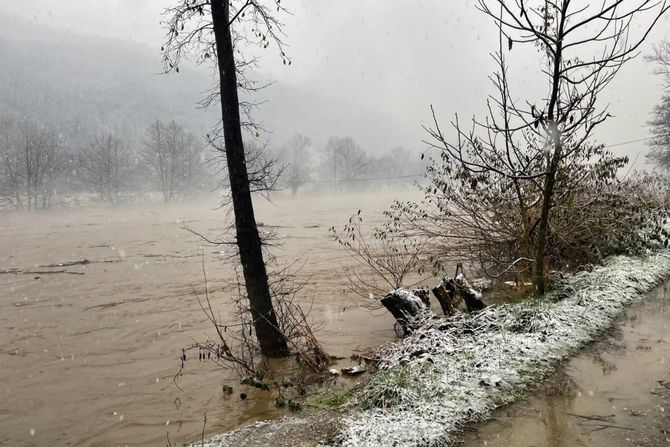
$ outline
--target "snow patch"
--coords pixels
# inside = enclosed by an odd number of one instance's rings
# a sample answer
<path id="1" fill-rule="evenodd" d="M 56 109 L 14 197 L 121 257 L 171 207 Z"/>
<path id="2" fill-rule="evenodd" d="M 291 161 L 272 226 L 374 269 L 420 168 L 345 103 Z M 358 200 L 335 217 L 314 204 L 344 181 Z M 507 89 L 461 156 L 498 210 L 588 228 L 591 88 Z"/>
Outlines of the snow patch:
<path id="1" fill-rule="evenodd" d="M 424 445 L 429 446 L 449 445 L 455 441 L 455 434 L 461 425 L 487 419 L 493 410 L 514 400 L 553 371 L 556 365 L 613 324 L 614 320 L 631 304 L 638 301 L 670 274 L 670 250 L 663 250 L 643 258 L 615 257 L 590 272 L 581 272 L 571 278 L 563 288 L 540 299 L 489 307 L 475 314 L 432 320 L 398 343 L 382 348 L 381 371 L 372 377 L 360 396 L 360 401 L 364 410 L 345 419 L 337 444 L 344 446 Z"/>

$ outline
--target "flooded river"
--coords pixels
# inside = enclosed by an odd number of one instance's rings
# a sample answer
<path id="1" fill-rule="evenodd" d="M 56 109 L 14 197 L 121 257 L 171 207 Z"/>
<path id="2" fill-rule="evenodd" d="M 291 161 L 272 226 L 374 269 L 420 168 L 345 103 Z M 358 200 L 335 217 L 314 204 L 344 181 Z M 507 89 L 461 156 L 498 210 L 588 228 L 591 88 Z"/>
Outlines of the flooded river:
<path id="1" fill-rule="evenodd" d="M 192 294 L 191 286 L 202 287 L 201 261 L 204 257 L 215 304 L 223 310 L 230 297 L 221 284 L 232 274 L 222 261 L 222 248 L 210 246 L 182 227 L 187 226 L 206 235 L 218 236 L 226 226 L 222 211 L 214 209 L 214 199 L 197 203 L 65 210 L 42 213 L 0 213 L 0 312 L 0 445 L 5 446 L 166 446 L 200 439 L 204 425 L 206 435 L 229 430 L 255 419 L 280 416 L 269 393 L 248 391 L 249 399 L 240 402 L 236 377 L 208 363 L 189 362 L 178 388 L 173 383 L 181 348 L 210 334 L 210 326 Z M 670 337 L 667 314 L 670 304 L 670 287 L 658 289 L 650 299 L 630 310 L 619 327 L 562 367 L 549 384 L 527 400 L 497 412 L 493 421 L 466 435 L 465 446 L 667 446 L 670 432 Z M 329 354 L 348 356 L 393 339 L 392 320 L 384 311 L 371 311 L 358 305 L 359 300 L 345 291 L 344 280 L 338 272 L 349 259 L 329 237 L 328 227 L 343 224 L 351 214 L 362 208 L 370 225 L 380 221 L 379 213 L 394 198 L 408 199 L 413 193 L 380 192 L 347 196 L 277 199 L 274 204 L 258 201 L 258 220 L 267 228 L 275 228 L 285 244 L 276 254 L 286 262 L 301 258 L 305 266 L 299 275 L 309 283 L 299 296 L 306 304 L 314 300 L 313 315 L 326 323 L 318 334 Z M 224 397 L 221 385 L 234 385 L 237 393 Z M 49 266 L 87 259 L 88 263 L 57 267 Z"/>
<path id="2" fill-rule="evenodd" d="M 498 411 L 492 421 L 477 427 L 465 437 L 464 447 L 488 446 L 493 447 L 566 447 L 581 446 L 604 447 L 642 446 L 646 447 L 670 445 L 670 334 L 668 330 L 670 305 L 670 285 L 658 288 L 645 302 L 630 309 L 621 323 L 600 341 L 587 348 L 584 352 L 563 365 L 555 376 L 537 393 L 528 399 Z"/>
<path id="3" fill-rule="evenodd" d="M 211 287 L 220 289 L 222 278 L 230 279 L 230 272 L 223 266 L 221 248 L 204 245 L 199 238 L 181 227 L 185 226 L 214 237 L 223 231 L 225 219 L 213 200 L 187 204 L 65 210 L 46 213 L 0 213 L 0 400 L 0 445 L 13 446 L 130 446 L 167 445 L 168 436 L 173 446 L 200 438 L 206 411 L 208 434 L 228 430 L 250 420 L 274 415 L 273 401 L 261 393 L 242 403 L 237 396 L 222 396 L 221 385 L 236 383 L 234 377 L 212 365 L 192 363 L 180 380 L 181 391 L 173 383 L 181 348 L 206 337 L 211 328 L 191 292 L 191 285 L 202 285 L 201 258 L 203 251 Z M 300 257 L 305 264 L 300 276 L 309 281 L 300 298 L 307 302 L 314 298 L 313 314 L 327 322 L 318 335 L 330 354 L 348 356 L 393 338 L 392 319 L 382 311 L 370 311 L 358 306 L 351 293 L 343 293 L 343 281 L 337 270 L 349 259 L 329 237 L 328 227 L 342 224 L 358 209 L 379 220 L 379 212 L 395 198 L 408 199 L 412 193 L 380 193 L 294 199 L 286 196 L 272 203 L 258 202 L 257 219 L 268 227 L 273 225 L 284 240 L 284 247 L 277 252 L 280 260 L 290 261 Z M 213 293 L 214 304 L 223 307 L 229 298 L 221 291 Z M 58 267 L 43 267 L 87 259 L 89 264 Z"/>

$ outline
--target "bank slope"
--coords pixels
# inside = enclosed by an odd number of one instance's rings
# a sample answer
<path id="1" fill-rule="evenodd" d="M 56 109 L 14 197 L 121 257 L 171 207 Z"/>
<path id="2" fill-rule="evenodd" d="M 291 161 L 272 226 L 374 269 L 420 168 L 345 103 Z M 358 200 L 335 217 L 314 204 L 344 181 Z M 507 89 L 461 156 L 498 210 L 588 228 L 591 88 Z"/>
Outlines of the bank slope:
<path id="1" fill-rule="evenodd" d="M 661 250 L 643 258 L 615 257 L 590 272 L 581 272 L 569 281 L 570 293 L 557 291 L 541 299 L 490 307 L 472 316 L 462 316 L 436 321 L 419 329 L 409 337 L 384 349 L 381 354 L 384 360 L 380 372 L 373 376 L 361 395 L 363 410 L 346 419 L 336 444 L 347 446 L 436 446 L 453 444 L 458 429 L 466 424 L 487 419 L 495 408 L 510 403 L 520 397 L 528 387 L 535 385 L 552 372 L 557 364 L 611 326 L 628 306 L 640 300 L 670 275 L 670 250 Z"/>

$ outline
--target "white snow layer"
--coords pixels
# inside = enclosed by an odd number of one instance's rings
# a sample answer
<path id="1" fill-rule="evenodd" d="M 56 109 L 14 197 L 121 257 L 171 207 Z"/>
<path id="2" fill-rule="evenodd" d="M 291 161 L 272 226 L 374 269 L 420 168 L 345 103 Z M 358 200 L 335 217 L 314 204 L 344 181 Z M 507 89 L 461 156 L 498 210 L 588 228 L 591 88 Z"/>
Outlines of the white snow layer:
<path id="1" fill-rule="evenodd" d="M 590 272 L 582 272 L 571 279 L 566 293 L 559 291 L 540 299 L 511 304 L 492 306 L 472 316 L 465 315 L 433 320 L 402 341 L 383 348 L 381 370 L 371 378 L 360 397 L 364 410 L 352 415 L 344 421 L 342 431 L 336 443 L 345 446 L 439 446 L 453 444 L 459 426 L 487 419 L 495 408 L 513 401 L 553 371 L 557 363 L 610 327 L 627 306 L 639 300 L 670 274 L 670 251 L 663 250 L 642 258 L 616 257 Z"/>

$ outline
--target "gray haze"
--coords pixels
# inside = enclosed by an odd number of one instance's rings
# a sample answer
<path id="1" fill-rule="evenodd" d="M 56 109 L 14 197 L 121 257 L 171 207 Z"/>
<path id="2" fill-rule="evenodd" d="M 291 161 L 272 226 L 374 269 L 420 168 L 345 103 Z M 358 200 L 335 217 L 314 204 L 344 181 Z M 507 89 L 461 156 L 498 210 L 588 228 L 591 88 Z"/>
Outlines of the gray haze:
<path id="1" fill-rule="evenodd" d="M 331 135 L 349 134 L 372 152 L 398 145 L 419 149 L 424 135 L 420 125 L 429 123 L 429 105 L 434 104 L 445 123 L 456 111 L 465 117 L 484 111 L 484 101 L 491 88 L 487 77 L 493 68 L 489 54 L 496 46 L 495 28 L 476 11 L 472 0 L 464 2 L 429 0 L 413 2 L 394 0 L 361 1 L 287 0 L 285 5 L 294 15 L 283 17 L 292 65 L 286 68 L 269 49 L 262 61 L 259 75 L 278 83 L 260 95 L 266 95 L 271 101 L 261 113 L 266 126 L 278 138 L 284 138 L 298 130 L 321 142 Z M 148 45 L 157 55 L 163 34 L 159 24 L 161 9 L 171 3 L 167 0 L 107 0 L 100 2 L 85 0 L 58 0 L 31 0 L 27 2 L 5 2 L 0 5 L 0 14 L 19 17 L 76 34 L 103 36 Z M 652 67 L 639 58 L 624 67 L 602 103 L 610 103 L 614 118 L 602 126 L 597 135 L 601 143 L 612 144 L 648 137 L 646 121 L 661 92 L 660 80 L 652 75 Z M 530 51 L 513 61 L 519 76 L 534 66 L 534 54 Z M 660 24 L 641 51 L 648 54 L 652 44 L 666 37 L 667 25 Z M 647 149 L 643 143 L 615 147 L 617 151 L 635 155 Z M 356 117 L 368 116 L 365 120 L 350 119 L 352 108 Z"/>

